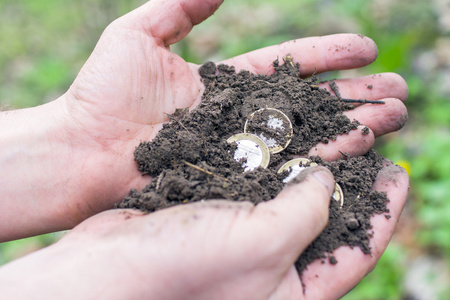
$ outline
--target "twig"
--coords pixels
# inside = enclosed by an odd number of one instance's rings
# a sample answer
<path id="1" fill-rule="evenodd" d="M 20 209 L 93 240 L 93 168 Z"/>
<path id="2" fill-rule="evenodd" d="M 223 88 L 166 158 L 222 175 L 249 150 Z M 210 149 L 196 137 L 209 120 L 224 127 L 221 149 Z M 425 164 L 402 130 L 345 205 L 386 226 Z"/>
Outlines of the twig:
<path id="1" fill-rule="evenodd" d="M 345 159 L 345 160 L 349 158 L 349 154 L 347 153 L 343 153 L 342 151 L 338 150 L 341 155 L 342 155 L 343 159 Z"/>
<path id="2" fill-rule="evenodd" d="M 354 103 L 371 104 L 385 104 L 385 102 L 380 100 L 370 100 L 352 99 L 343 99 L 341 98 L 340 100 L 347 103 Z"/>
<path id="3" fill-rule="evenodd" d="M 177 120 L 177 121 L 190 135 L 190 131 L 182 124 L 180 120 Z"/>
<path id="4" fill-rule="evenodd" d="M 160 173 L 157 179 L 157 180 L 156 188 L 154 189 L 158 190 L 160 186 L 161 182 L 165 175 L 164 176 L 164 172 Z"/>
<path id="5" fill-rule="evenodd" d="M 285 64 L 289 64 L 293 70 L 294 68 L 295 70 L 295 65 L 294 65 L 292 56 L 289 54 L 287 54 L 287 55 L 283 57 L 283 60 Z"/>
<path id="6" fill-rule="evenodd" d="M 223 180 L 228 182 L 229 181 L 225 178 L 219 175 L 215 174 L 200 167 L 188 162 L 184 160 L 181 161 L 188 166 L 193 168 L 199 171 L 215 177 L 217 177 Z"/>
<path id="7" fill-rule="evenodd" d="M 333 80 L 329 82 L 329 85 L 332 90 L 335 94 L 338 99 L 341 100 L 342 98 L 340 94 L 339 89 L 336 83 Z"/>
<path id="8" fill-rule="evenodd" d="M 189 107 L 185 107 L 187 108 L 178 108 L 174 110 L 176 111 L 172 114 L 165 113 L 168 117 L 170 121 L 175 121 L 179 123 L 189 134 L 191 132 L 181 123 L 181 119 L 186 115 L 189 113 Z"/>
<path id="9" fill-rule="evenodd" d="M 330 81 L 329 84 L 330 88 L 332 89 L 336 96 L 339 100 L 347 103 L 351 103 L 370 104 L 385 104 L 385 102 L 384 101 L 376 100 L 370 100 L 358 99 L 354 99 L 342 98 L 340 94 L 339 89 L 337 85 L 334 81 Z"/>
<path id="10" fill-rule="evenodd" d="M 275 84 L 264 80 L 256 80 L 253 82 L 257 83 L 255 82 L 261 82 L 265 83 L 269 85 L 273 85 Z"/>

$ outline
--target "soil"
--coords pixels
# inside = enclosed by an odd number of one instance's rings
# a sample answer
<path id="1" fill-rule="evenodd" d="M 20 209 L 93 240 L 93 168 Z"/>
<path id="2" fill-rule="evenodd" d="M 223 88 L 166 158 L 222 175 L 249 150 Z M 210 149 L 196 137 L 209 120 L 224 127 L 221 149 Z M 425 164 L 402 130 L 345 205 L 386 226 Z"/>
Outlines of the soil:
<path id="1" fill-rule="evenodd" d="M 341 112 L 352 109 L 352 105 L 341 101 L 335 96 L 317 86 L 315 77 L 305 80 L 300 78 L 299 65 L 294 63 L 290 57 L 285 57 L 281 65 L 278 60 L 273 63 L 274 73 L 270 75 L 256 75 L 246 71 L 236 73 L 233 67 L 208 62 L 199 69 L 206 88 L 203 94 L 201 103 L 195 110 L 179 109 L 171 116 L 170 120 L 152 141 L 143 142 L 135 149 L 135 159 L 141 172 L 153 176 L 152 182 L 141 191 L 134 190 L 116 207 L 138 209 L 149 213 L 175 205 L 211 199 L 227 199 L 233 201 L 250 201 L 255 204 L 272 199 L 283 189 L 285 173 L 276 173 L 280 165 L 296 156 L 306 156 L 309 150 L 320 142 L 325 143 L 358 128 L 359 122 L 350 120 Z M 388 218 L 387 199 L 385 194 L 372 190 L 372 186 L 385 161 L 384 157 L 371 150 L 366 155 L 351 158 L 343 153 L 338 161 L 327 162 L 318 157 L 308 157 L 314 162 L 330 169 L 344 193 L 344 204 L 342 209 L 337 201 L 330 201 L 328 225 L 315 241 L 306 249 L 295 263 L 300 276 L 309 263 L 317 259 L 334 264 L 339 263 L 331 253 L 340 246 L 358 247 L 366 254 L 370 254 L 369 240 L 372 233 L 370 219 L 374 214 L 385 214 Z M 253 171 L 243 172 L 243 162 L 234 160 L 235 145 L 227 143 L 227 139 L 234 134 L 243 133 L 246 120 L 256 111 L 264 108 L 274 108 L 283 112 L 292 122 L 293 133 L 290 143 L 282 152 L 270 155 L 270 165 L 265 169 L 260 167 Z M 360 134 L 368 134 L 367 130 Z"/>

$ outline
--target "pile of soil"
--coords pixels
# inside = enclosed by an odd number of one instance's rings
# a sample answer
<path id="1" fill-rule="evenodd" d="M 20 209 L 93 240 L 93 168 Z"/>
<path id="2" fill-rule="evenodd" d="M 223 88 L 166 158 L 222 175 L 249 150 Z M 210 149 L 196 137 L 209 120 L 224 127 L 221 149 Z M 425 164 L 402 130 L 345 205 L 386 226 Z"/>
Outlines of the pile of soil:
<path id="1" fill-rule="evenodd" d="M 233 201 L 250 201 L 255 204 L 272 199 L 283 189 L 285 174 L 276 174 L 280 165 L 298 155 L 306 155 L 310 149 L 320 142 L 326 143 L 357 128 L 359 122 L 350 120 L 341 112 L 352 109 L 352 105 L 343 102 L 327 91 L 319 88 L 314 77 L 307 80 L 300 79 L 299 65 L 294 63 L 290 57 L 285 57 L 283 65 L 277 61 L 273 62 L 274 71 L 273 75 L 256 75 L 246 71 L 236 73 L 233 67 L 208 62 L 199 69 L 206 88 L 200 105 L 194 110 L 178 109 L 151 142 L 143 142 L 135 149 L 135 159 L 141 172 L 153 176 L 154 180 L 141 191 L 134 190 L 116 207 L 138 209 L 149 213 L 161 209 L 186 203 L 211 199 L 227 199 Z M 329 222 L 325 229 L 297 260 L 296 265 L 299 274 L 315 259 L 327 260 L 333 264 L 338 263 L 331 252 L 341 246 L 360 247 L 365 254 L 371 254 L 369 243 L 371 225 L 369 218 L 375 214 L 389 213 L 386 207 L 388 200 L 385 194 L 371 190 L 373 183 L 385 159 L 372 150 L 363 156 L 351 158 L 344 154 L 337 161 L 325 162 L 319 157 L 309 157 L 312 161 L 330 169 L 343 191 L 345 199 L 342 209 L 337 201 L 330 201 Z M 233 159 L 236 147 L 226 142 L 230 136 L 243 132 L 246 119 L 254 112 L 263 108 L 274 108 L 283 112 L 292 121 L 293 133 L 291 142 L 284 151 L 272 155 L 268 169 L 260 168 L 244 173 L 242 163 Z"/>

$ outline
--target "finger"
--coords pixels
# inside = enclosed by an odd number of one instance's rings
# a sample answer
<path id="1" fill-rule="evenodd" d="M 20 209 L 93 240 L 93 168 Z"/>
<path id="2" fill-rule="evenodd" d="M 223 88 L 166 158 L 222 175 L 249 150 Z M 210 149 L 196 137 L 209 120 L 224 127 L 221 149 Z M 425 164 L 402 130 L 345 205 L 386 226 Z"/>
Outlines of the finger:
<path id="1" fill-rule="evenodd" d="M 302 279 L 306 288 L 305 295 L 307 299 L 338 299 L 350 290 L 366 275 L 373 269 L 381 255 L 387 246 L 406 200 L 409 186 L 409 180 L 407 174 L 401 167 L 393 166 L 388 166 L 381 170 L 374 185 L 375 190 L 386 192 L 389 199 L 388 207 L 390 211 L 391 218 L 387 219 L 384 215 L 377 215 L 371 219 L 374 235 L 370 242 L 372 253 L 371 255 L 366 255 L 358 248 L 351 249 L 348 247 L 342 247 L 334 251 L 333 254 L 337 259 L 338 263 L 335 265 L 324 264 L 320 261 L 316 261 L 309 265 L 302 275 Z"/>
<path id="2" fill-rule="evenodd" d="M 406 100 L 408 96 L 408 87 L 406 82 L 400 75 L 393 73 L 384 73 L 378 74 L 351 79 L 340 79 L 334 80 L 342 97 L 342 98 L 355 99 L 378 100 L 386 98 L 396 98 L 402 101 Z M 334 94 L 334 93 L 330 87 L 329 82 L 319 83 L 319 87 L 325 89 Z"/>
<path id="3" fill-rule="evenodd" d="M 371 220 L 376 237 L 371 242 L 372 254 L 376 257 L 380 257 L 391 238 L 395 228 L 395 224 L 397 223 L 406 201 L 409 188 L 409 178 L 407 172 L 400 166 L 393 165 L 391 164 L 382 169 L 378 175 L 373 187 L 373 189 L 381 192 L 385 192 L 390 200 L 387 206 L 389 210 L 389 214 L 390 218 L 388 219 L 383 215 L 375 215 Z"/>
<path id="4" fill-rule="evenodd" d="M 327 161 L 333 161 L 338 159 L 345 155 L 345 156 L 350 157 L 360 156 L 366 154 L 373 146 L 375 141 L 375 137 L 373 132 L 365 126 L 358 126 L 357 130 L 353 130 L 346 134 L 340 135 L 334 141 L 332 140 L 327 143 L 319 143 L 309 151 L 308 156 L 318 156 Z"/>
<path id="5" fill-rule="evenodd" d="M 327 36 L 306 38 L 285 42 L 278 45 L 264 48 L 257 50 L 223 61 L 224 64 L 235 66 L 237 71 L 245 69 L 253 73 L 264 74 L 273 73 L 273 67 L 272 63 L 275 59 L 284 57 L 289 54 L 293 57 L 294 61 L 300 63 L 300 72 L 302 77 L 307 77 L 315 73 L 320 73 L 328 71 L 350 69 L 362 67 L 371 63 L 376 59 L 378 52 L 376 45 L 371 39 L 361 35 L 353 34 L 337 34 Z"/>
<path id="6" fill-rule="evenodd" d="M 180 0 L 152 0 L 114 22 L 133 30 L 144 30 L 145 33 L 161 41 L 164 46 L 168 46 L 184 38 L 191 30 L 193 26 L 199 24 L 214 13 L 224 0 L 194 0 L 190 1 Z"/>
<path id="7" fill-rule="evenodd" d="M 284 190 L 273 200 L 259 204 L 253 211 L 248 224 L 249 228 L 260 228 L 257 232 L 254 231 L 251 242 L 255 245 L 264 245 L 266 258 L 261 260 L 270 263 L 277 265 L 277 269 L 285 267 L 286 269 L 293 264 L 300 254 L 324 228 L 328 220 L 328 208 L 331 195 L 334 189 L 334 178 L 330 171 L 323 167 L 311 167 L 304 171 L 286 186 Z"/>
<path id="8" fill-rule="evenodd" d="M 370 105 L 372 104 L 361 105 L 352 110 L 343 113 L 352 120 L 355 119 L 361 123 L 371 128 L 375 135 L 378 136 L 401 129 L 405 124 L 408 116 L 406 107 L 402 102 L 406 101 L 408 94 L 408 88 L 404 79 L 400 76 L 394 73 L 384 73 L 352 79 L 345 79 L 335 80 L 337 87 L 342 98 L 355 99 L 380 100 L 386 101 L 384 105 Z M 320 87 L 326 89 L 333 93 L 328 82 L 320 84 Z"/>
<path id="9" fill-rule="evenodd" d="M 108 234 L 113 229 L 118 233 L 122 229 L 126 229 L 123 225 L 123 221 L 134 219 L 140 217 L 145 216 L 145 213 L 138 210 L 130 209 L 116 209 L 114 210 L 109 210 L 102 212 L 87 219 L 80 223 L 67 234 L 63 238 L 64 240 L 69 239 L 91 238 L 93 235 L 96 239 L 100 235 L 104 234 Z"/>
<path id="10" fill-rule="evenodd" d="M 405 125 L 408 118 L 407 108 L 401 100 L 393 98 L 382 99 L 386 104 L 376 104 L 378 105 L 368 104 L 362 105 L 352 110 L 346 111 L 343 113 L 351 120 L 357 119 L 362 124 L 368 126 L 374 133 L 376 137 L 401 129 Z"/>
<path id="11" fill-rule="evenodd" d="M 269 300 L 297 300 L 302 299 L 303 289 L 296 269 L 293 265 L 285 275 L 282 279 L 280 284 L 279 284 L 274 292 L 270 295 Z"/>

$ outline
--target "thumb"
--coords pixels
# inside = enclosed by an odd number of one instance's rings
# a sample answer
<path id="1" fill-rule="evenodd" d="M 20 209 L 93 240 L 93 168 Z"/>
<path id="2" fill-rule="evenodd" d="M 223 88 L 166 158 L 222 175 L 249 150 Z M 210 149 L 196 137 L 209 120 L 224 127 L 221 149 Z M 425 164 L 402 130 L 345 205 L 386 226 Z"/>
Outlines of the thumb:
<path id="1" fill-rule="evenodd" d="M 199 24 L 213 14 L 218 8 L 222 4 L 223 0 L 152 0 L 126 15 L 116 21 L 134 30 L 144 30 L 145 33 L 161 41 L 166 47 L 177 42 L 183 38 L 189 33 L 193 26 Z"/>
<path id="2" fill-rule="evenodd" d="M 268 240 L 260 243 L 271 244 L 270 250 L 277 253 L 268 253 L 268 254 L 284 258 L 287 266 L 292 265 L 298 257 L 304 250 L 320 233 L 325 227 L 328 221 L 328 209 L 331 197 L 334 190 L 334 178 L 330 171 L 324 167 L 309 167 L 300 173 L 297 177 L 292 180 L 274 200 L 262 203 L 256 206 L 253 216 L 264 220 L 267 227 L 264 231 L 264 238 Z"/>

